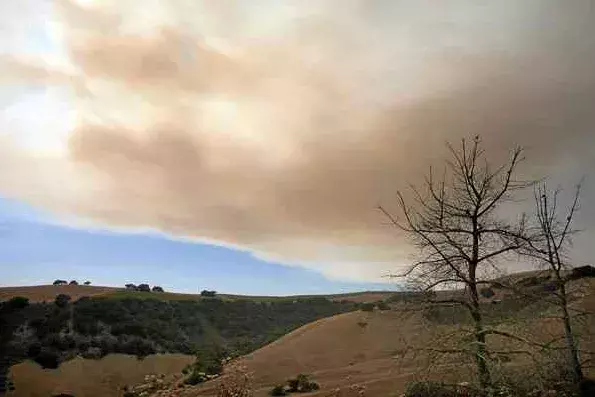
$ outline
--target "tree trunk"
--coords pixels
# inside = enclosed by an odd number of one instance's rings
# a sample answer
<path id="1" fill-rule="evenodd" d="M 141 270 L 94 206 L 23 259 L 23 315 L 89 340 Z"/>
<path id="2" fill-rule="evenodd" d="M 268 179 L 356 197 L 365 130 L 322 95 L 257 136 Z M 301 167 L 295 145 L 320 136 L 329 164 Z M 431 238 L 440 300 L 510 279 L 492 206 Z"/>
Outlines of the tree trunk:
<path id="1" fill-rule="evenodd" d="M 567 306 L 566 286 L 562 283 L 560 287 L 560 293 L 561 305 L 564 328 L 565 336 L 570 362 L 573 371 L 573 382 L 578 385 L 582 381 L 584 377 L 578 354 L 578 349 L 573 334 L 571 324 L 571 318 Z"/>
<path id="2" fill-rule="evenodd" d="M 475 338 L 476 345 L 475 354 L 475 358 L 477 370 L 477 374 L 480 388 L 484 394 L 491 384 L 491 378 L 487 360 L 486 338 L 483 327 L 483 323 L 479 305 L 479 300 L 477 290 L 477 286 L 472 283 L 469 287 L 471 298 L 471 305 L 473 309 L 471 313 L 474 322 Z"/>

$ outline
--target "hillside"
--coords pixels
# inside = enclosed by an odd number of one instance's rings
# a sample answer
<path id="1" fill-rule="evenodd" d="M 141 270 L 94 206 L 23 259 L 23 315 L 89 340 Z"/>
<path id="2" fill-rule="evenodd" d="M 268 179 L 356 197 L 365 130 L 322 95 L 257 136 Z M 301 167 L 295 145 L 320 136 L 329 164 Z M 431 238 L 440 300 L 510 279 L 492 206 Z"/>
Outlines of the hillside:
<path id="1" fill-rule="evenodd" d="M 87 296 L 99 296 L 111 294 L 119 291 L 119 288 L 99 286 L 69 285 L 40 285 L 36 286 L 2 287 L 0 287 L 0 302 L 8 300 L 13 297 L 20 296 L 28 298 L 31 303 L 50 302 L 54 301 L 55 297 L 60 294 L 67 294 L 74 300 Z"/>
<path id="2" fill-rule="evenodd" d="M 0 287 L 0 302 L 8 300 L 13 297 L 20 296 L 27 298 L 33 303 L 48 302 L 53 302 L 56 296 L 60 294 L 67 294 L 75 301 L 83 297 L 137 298 L 147 298 L 176 301 L 181 300 L 195 300 L 204 298 L 199 294 L 179 293 L 172 292 L 156 293 L 148 293 L 136 291 L 129 291 L 124 288 L 101 286 L 69 285 L 36 285 L 34 286 Z M 395 293 L 391 291 L 364 291 L 360 292 L 337 294 L 307 295 L 271 296 L 256 296 L 232 294 L 218 294 L 219 298 L 226 300 L 275 301 L 317 297 L 326 298 L 335 301 L 364 302 L 372 302 L 386 299 Z"/>
<path id="3" fill-rule="evenodd" d="M 354 309 L 356 305 L 350 302 L 337 302 L 319 297 L 262 301 L 212 298 L 172 300 L 163 299 L 163 294 L 140 295 L 132 297 L 104 294 L 94 297 L 81 297 L 76 301 L 59 305 L 53 303 L 33 303 L 23 306 L 7 302 L 0 305 L 0 338 L 1 376 L 11 366 L 29 358 L 45 368 L 54 368 L 78 356 L 95 359 L 114 353 L 135 355 L 141 358 L 158 353 L 180 353 L 199 356 L 212 354 L 234 356 L 250 352 L 309 322 Z"/>
<path id="4" fill-rule="evenodd" d="M 391 310 L 366 313 L 361 311 L 342 314 L 313 322 L 242 358 L 238 363 L 245 366 L 252 375 L 255 396 L 266 396 L 273 386 L 301 373 L 309 374 L 321 385 L 321 391 L 311 395 L 322 396 L 358 396 L 354 389 L 364 386 L 366 390 L 366 397 L 400 396 L 407 382 L 418 377 L 439 379 L 449 381 L 468 381 L 472 373 L 464 358 L 458 355 L 438 356 L 413 350 L 415 346 L 448 347 L 445 342 L 432 341 L 440 335 L 451 332 L 466 324 L 459 312 L 448 307 L 429 310 L 417 310 L 413 304 L 392 304 Z M 561 335 L 560 323 L 550 317 L 557 310 L 539 300 L 524 300 L 517 297 L 506 297 L 498 304 L 486 303 L 485 308 L 490 322 L 538 341 L 549 341 L 553 337 Z M 593 312 L 595 308 L 595 280 L 591 279 L 572 283 L 576 298 L 572 306 Z M 179 396 L 213 396 L 218 382 L 214 381 L 203 386 L 185 391 Z M 576 326 L 578 334 L 588 333 L 595 324 L 595 319 L 591 316 Z M 527 364 L 522 357 L 512 356 L 503 370 L 516 371 L 515 367 Z M 508 340 L 494 338 L 494 342 L 498 348 L 513 349 L 518 346 Z M 582 343 L 586 350 L 595 351 L 595 341 L 590 333 Z M 590 376 L 595 375 L 591 369 Z"/>

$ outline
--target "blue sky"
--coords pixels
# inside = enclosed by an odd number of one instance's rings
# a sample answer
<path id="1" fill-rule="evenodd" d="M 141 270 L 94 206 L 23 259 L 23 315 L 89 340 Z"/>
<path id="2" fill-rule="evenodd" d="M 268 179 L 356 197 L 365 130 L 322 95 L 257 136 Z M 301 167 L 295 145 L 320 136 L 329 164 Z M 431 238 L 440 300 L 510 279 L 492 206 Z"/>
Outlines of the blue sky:
<path id="1" fill-rule="evenodd" d="M 205 288 L 230 293 L 275 295 L 333 293 L 363 290 L 392 289 L 392 285 L 373 283 L 350 283 L 330 280 L 312 270 L 261 261 L 248 253 L 227 248 L 171 239 L 160 235 L 102 231 L 92 231 L 61 225 L 50 215 L 21 202 L 0 197 L 0 265 L 2 275 L 0 286 L 46 284 L 58 278 L 66 279 L 89 280 L 96 285 L 120 286 L 128 282 L 158 284 L 171 291 L 195 293 Z"/>

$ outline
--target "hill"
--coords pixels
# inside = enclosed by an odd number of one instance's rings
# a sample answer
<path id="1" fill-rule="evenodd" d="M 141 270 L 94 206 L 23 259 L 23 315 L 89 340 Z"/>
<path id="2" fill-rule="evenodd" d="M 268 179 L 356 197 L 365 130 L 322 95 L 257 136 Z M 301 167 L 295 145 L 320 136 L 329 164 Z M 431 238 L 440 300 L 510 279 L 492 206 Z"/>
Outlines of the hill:
<path id="1" fill-rule="evenodd" d="M 94 297 L 82 296 L 77 300 L 61 304 L 43 302 L 26 304 L 20 300 L 2 302 L 0 308 L 0 379 L 10 366 L 27 359 L 33 360 L 45 368 L 56 368 L 62 363 L 79 356 L 96 359 L 112 353 L 131 354 L 142 358 L 157 353 L 178 353 L 207 356 L 214 355 L 236 356 L 250 352 L 301 326 L 315 320 L 355 309 L 355 304 L 350 302 L 337 302 L 324 298 L 318 297 L 262 301 L 243 299 L 200 298 L 175 300 L 166 298 L 167 294 L 155 293 L 123 294 L 119 291 L 103 291 L 95 289 L 100 293 Z M 51 290 L 65 291 L 65 287 L 56 287 Z M 91 287 L 79 287 L 78 291 Z M 41 299 L 42 294 L 33 294 Z"/>
<path id="2" fill-rule="evenodd" d="M 465 358 L 458 355 L 437 355 L 413 350 L 414 346 L 428 346 L 432 348 L 447 348 L 449 343 L 435 339 L 465 325 L 465 317 L 451 306 L 438 309 L 422 310 L 416 304 L 394 303 L 390 310 L 369 312 L 360 311 L 341 314 L 310 323 L 258 350 L 241 358 L 236 364 L 244 366 L 251 375 L 256 397 L 267 395 L 273 386 L 301 373 L 310 374 L 321 386 L 321 391 L 308 395 L 317 396 L 359 396 L 355 390 L 365 387 L 365 397 L 400 396 L 407 382 L 417 378 L 432 378 L 454 382 L 467 381 L 473 373 Z M 545 342 L 562 334 L 561 326 L 552 316 L 557 309 L 538 299 L 522 299 L 517 296 L 504 296 L 499 304 L 485 303 L 488 321 L 537 341 Z M 595 312 L 595 279 L 575 281 L 571 287 L 577 294 L 572 306 Z M 592 315 L 576 326 L 579 334 L 588 333 L 582 345 L 585 350 L 595 351 L 595 342 L 590 330 L 595 323 Z M 219 380 L 183 392 L 178 396 L 213 396 Z M 518 374 L 522 365 L 532 365 L 525 357 L 509 356 L 501 371 L 511 371 Z M 498 349 L 507 350 L 521 347 L 507 339 L 496 338 L 492 341 Z M 592 367 L 589 376 L 595 375 Z"/>
<path id="3" fill-rule="evenodd" d="M 70 285 L 38 285 L 36 286 L 2 287 L 0 287 L 0 302 L 8 300 L 13 297 L 20 296 L 28 298 L 30 302 L 36 303 L 45 302 L 50 302 L 54 301 L 55 297 L 60 294 L 66 294 L 72 297 L 73 300 L 77 300 L 82 297 L 89 296 L 100 296 L 114 293 L 120 290 L 118 288 L 98 286 Z"/>
<path id="4" fill-rule="evenodd" d="M 56 296 L 60 294 L 70 295 L 74 302 L 83 297 L 135 298 L 143 299 L 148 298 L 168 301 L 189 300 L 195 300 L 204 298 L 199 294 L 179 293 L 171 292 L 155 293 L 149 292 L 131 291 L 124 288 L 101 286 L 69 285 L 36 285 L 34 286 L 0 287 L 0 302 L 8 300 L 13 297 L 20 296 L 27 298 L 33 303 L 48 302 L 53 302 Z M 393 295 L 394 291 L 364 291 L 360 292 L 337 294 L 303 295 L 273 296 L 256 296 L 232 294 L 217 294 L 219 298 L 226 300 L 275 301 L 317 297 L 330 299 L 334 301 L 363 302 L 372 302 L 386 299 Z"/>

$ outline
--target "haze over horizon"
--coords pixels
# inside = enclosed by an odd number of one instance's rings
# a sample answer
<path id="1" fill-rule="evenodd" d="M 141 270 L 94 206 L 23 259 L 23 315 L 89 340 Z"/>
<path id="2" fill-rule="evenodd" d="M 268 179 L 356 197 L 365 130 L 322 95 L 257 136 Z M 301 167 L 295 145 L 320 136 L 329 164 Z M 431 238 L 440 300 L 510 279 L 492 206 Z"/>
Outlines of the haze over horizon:
<path id="1" fill-rule="evenodd" d="M 258 0 L 179 1 L 91 0 L 25 0 L 0 3 L 0 221 L 4 226 L 0 241 L 1 286 L 58 278 L 90 278 L 95 284 L 148 281 L 181 291 L 196 292 L 195 285 L 239 293 L 283 294 L 393 288 L 383 276 L 410 264 L 412 250 L 404 236 L 389 227 L 375 208 L 379 204 L 394 208 L 396 191 L 420 182 L 429 165 L 441 166 L 447 154 L 444 142 L 481 134 L 491 158 L 500 158 L 516 145 L 527 147 L 524 177 L 546 176 L 570 190 L 585 175 L 582 206 L 577 226 L 585 231 L 575 238 L 576 263 L 589 263 L 595 252 L 595 209 L 595 182 L 590 175 L 595 167 L 595 3 L 584 0 L 564 4 L 553 0 L 474 2 L 323 0 L 318 2 Z M 524 264 L 510 263 L 510 269 L 522 269 Z"/>

